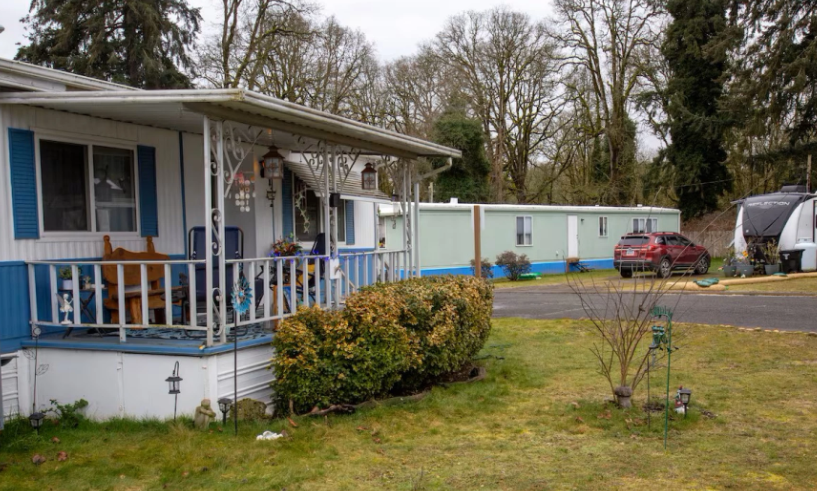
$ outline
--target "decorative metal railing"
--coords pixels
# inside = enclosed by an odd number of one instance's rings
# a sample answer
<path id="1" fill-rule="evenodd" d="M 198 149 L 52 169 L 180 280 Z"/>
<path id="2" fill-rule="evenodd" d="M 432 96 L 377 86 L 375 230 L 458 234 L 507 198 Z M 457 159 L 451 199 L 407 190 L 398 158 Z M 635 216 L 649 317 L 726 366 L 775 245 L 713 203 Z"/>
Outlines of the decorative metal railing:
<path id="1" fill-rule="evenodd" d="M 214 321 L 207 325 L 206 260 L 152 260 L 76 261 L 54 260 L 28 262 L 30 313 L 33 334 L 62 332 L 64 337 L 70 336 L 75 329 L 83 329 L 103 335 L 118 333 L 120 342 L 126 343 L 129 329 L 178 329 L 193 337 L 199 332 L 209 346 L 215 340 L 225 340 L 217 315 L 208 316 Z M 233 280 L 242 273 L 253 289 L 253 305 L 246 314 L 237 318 L 229 307 L 227 314 L 227 333 L 231 328 L 258 324 L 268 324 L 271 330 L 275 323 L 295 313 L 299 306 L 319 305 L 323 308 L 341 308 L 347 296 L 366 286 L 379 282 L 393 282 L 405 277 L 406 251 L 378 250 L 366 252 L 342 254 L 336 257 L 318 256 L 272 257 L 226 260 L 225 289 L 215 288 L 211 295 L 226 294 L 229 306 Z M 210 303 L 217 309 L 220 302 L 216 299 Z"/>

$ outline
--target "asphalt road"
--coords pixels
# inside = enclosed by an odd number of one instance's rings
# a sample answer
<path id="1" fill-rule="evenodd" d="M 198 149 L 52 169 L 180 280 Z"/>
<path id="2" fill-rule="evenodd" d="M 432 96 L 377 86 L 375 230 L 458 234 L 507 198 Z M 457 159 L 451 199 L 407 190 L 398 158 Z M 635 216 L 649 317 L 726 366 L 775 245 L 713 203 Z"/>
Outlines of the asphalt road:
<path id="1" fill-rule="evenodd" d="M 807 331 L 817 332 L 817 296 L 787 296 L 724 294 L 704 294 L 684 293 L 665 295 L 659 303 L 674 309 L 674 321 L 708 324 L 720 324 L 756 328 Z M 508 288 L 495 290 L 494 317 L 516 317 L 537 319 L 584 318 L 589 317 L 576 294 L 544 287 L 534 288 Z M 599 312 L 609 312 L 609 294 L 596 294 L 585 297 Z M 627 299 L 636 305 L 642 295 L 626 294 Z"/>

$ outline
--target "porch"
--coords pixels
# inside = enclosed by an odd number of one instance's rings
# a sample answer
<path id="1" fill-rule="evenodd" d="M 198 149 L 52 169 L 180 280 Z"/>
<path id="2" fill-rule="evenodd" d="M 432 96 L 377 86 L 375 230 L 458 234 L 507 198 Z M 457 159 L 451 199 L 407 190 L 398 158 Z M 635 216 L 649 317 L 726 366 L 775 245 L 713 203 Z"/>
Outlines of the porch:
<path id="1" fill-rule="evenodd" d="M 182 186 L 183 232 L 196 228 L 205 239 L 197 252 L 186 239 L 183 254 L 172 253 L 160 258 L 95 259 L 34 258 L 26 260 L 31 339 L 49 345 L 93 349 L 140 345 L 146 350 L 180 346 L 207 350 L 231 341 L 233 330 L 270 334 L 275 323 L 294 313 L 298 306 L 319 305 L 324 308 L 341 308 L 347 295 L 375 282 L 418 276 L 418 249 L 412 245 L 416 234 L 408 203 L 418 199 L 417 186 L 412 189 L 413 161 L 420 157 L 456 157 L 459 151 L 242 90 L 194 90 L 188 91 L 49 93 L 9 93 L 0 95 L 0 104 L 18 107 L 31 107 L 168 130 L 178 133 Z M 387 200 L 383 193 L 363 183 L 361 169 L 368 163 L 381 174 L 388 173 L 394 183 L 396 200 L 405 216 L 402 244 L 389 250 L 378 249 L 375 203 Z M 289 256 L 269 256 L 264 244 L 294 233 L 294 225 L 312 225 L 311 252 Z M 343 222 L 366 219 L 366 203 L 371 203 L 371 225 L 366 247 L 352 248 Z M 251 308 L 236 316 L 230 300 L 238 278 L 244 278 L 253 291 Z M 228 236 L 231 229 L 241 227 L 250 235 L 248 253 L 232 254 Z M 276 150 L 289 174 L 273 176 L 261 154 Z M 155 195 L 140 190 L 141 235 L 145 238 L 144 209 L 160 208 Z M 302 208 L 306 189 L 319 201 L 309 216 Z M 271 220 L 260 212 L 264 192 L 269 200 Z M 132 252 L 142 252 L 133 236 L 123 243 Z M 269 179 L 269 191 L 265 191 L 262 179 Z"/>

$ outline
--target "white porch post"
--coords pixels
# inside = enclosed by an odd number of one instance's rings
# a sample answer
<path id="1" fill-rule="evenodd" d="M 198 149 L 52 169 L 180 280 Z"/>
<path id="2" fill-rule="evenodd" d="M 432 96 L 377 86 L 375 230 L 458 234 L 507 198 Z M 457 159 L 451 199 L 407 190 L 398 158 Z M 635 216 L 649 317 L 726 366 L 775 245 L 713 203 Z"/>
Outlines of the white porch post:
<path id="1" fill-rule="evenodd" d="M 333 144 L 331 157 L 332 171 L 332 189 L 337 194 L 340 190 L 339 167 L 337 149 Z M 332 219 L 332 235 L 335 246 L 335 252 L 338 258 L 340 257 L 338 241 L 338 230 L 339 226 L 338 219 L 338 211 L 336 207 L 331 207 Z M 331 281 L 334 289 L 333 303 L 335 308 L 340 308 L 341 288 L 341 279 L 335 279 Z M 330 268 L 330 275 L 334 273 Z"/>
<path id="2" fill-rule="evenodd" d="M 219 281 L 218 295 L 219 309 L 220 342 L 225 343 L 227 339 L 227 296 L 231 286 L 226 284 L 226 265 L 225 238 L 225 219 L 224 212 L 225 208 L 224 167 L 224 132 L 223 121 L 217 121 L 216 126 L 217 149 L 216 158 L 216 181 L 217 185 L 216 200 L 217 208 L 214 212 L 213 217 L 218 230 L 217 234 L 218 246 L 217 254 Z"/>
<path id="3" fill-rule="evenodd" d="M 330 173 L 331 167 L 329 161 L 329 152 L 327 146 L 323 145 L 323 161 L 324 183 L 322 192 L 324 209 L 324 229 L 325 250 L 327 257 L 331 257 L 331 248 L 333 241 L 331 231 L 331 212 L 332 208 L 329 205 L 330 181 Z M 327 261 L 324 268 L 325 304 L 327 308 L 331 308 L 332 300 L 330 269 L 329 261 Z"/>
<path id="4" fill-rule="evenodd" d="M 421 277 L 420 254 L 420 201 L 419 197 L 420 193 L 420 182 L 418 181 L 414 183 L 414 203 L 413 218 L 414 230 L 412 244 L 412 248 L 414 256 L 415 277 Z"/>
<path id="5" fill-rule="evenodd" d="M 214 303 L 212 294 L 214 285 L 213 280 L 213 248 L 211 244 L 213 234 L 212 219 L 212 191 L 211 180 L 213 172 L 211 161 L 211 139 L 210 120 L 206 115 L 203 119 L 203 143 L 204 169 L 205 243 L 206 250 L 205 257 L 205 267 L 206 289 L 205 299 L 206 307 L 206 334 L 207 332 L 206 344 L 208 347 L 213 345 L 213 339 Z M 190 301 L 195 303 L 195 298 Z M 195 324 L 195 318 L 191 319 Z"/>

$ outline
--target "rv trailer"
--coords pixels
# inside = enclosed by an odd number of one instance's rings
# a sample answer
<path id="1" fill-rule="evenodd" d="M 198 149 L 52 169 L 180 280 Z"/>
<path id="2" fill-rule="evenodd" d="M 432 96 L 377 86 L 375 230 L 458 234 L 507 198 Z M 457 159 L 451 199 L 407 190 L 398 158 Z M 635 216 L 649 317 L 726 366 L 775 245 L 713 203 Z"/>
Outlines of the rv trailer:
<path id="1" fill-rule="evenodd" d="M 777 243 L 782 254 L 788 251 L 803 251 L 796 254 L 802 255 L 799 270 L 806 271 L 817 270 L 817 223 L 814 219 L 817 215 L 817 195 L 808 192 L 805 186 L 783 186 L 780 191 L 762 195 L 752 196 L 735 202 L 739 207 L 735 230 L 734 246 L 737 254 L 742 254 L 745 250 L 756 259 L 762 259 L 762 246 L 773 240 Z"/>

